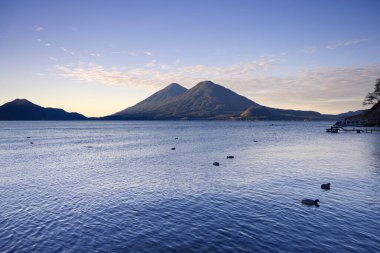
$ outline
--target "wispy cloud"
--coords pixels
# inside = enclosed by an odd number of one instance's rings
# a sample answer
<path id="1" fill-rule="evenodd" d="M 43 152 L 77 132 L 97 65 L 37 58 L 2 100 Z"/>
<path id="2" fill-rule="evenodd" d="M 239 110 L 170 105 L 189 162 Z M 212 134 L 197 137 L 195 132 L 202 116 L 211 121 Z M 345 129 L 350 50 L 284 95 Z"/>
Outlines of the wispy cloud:
<path id="1" fill-rule="evenodd" d="M 153 53 L 149 51 L 145 51 L 142 53 L 148 56 L 152 56 L 153 54 Z"/>
<path id="2" fill-rule="evenodd" d="M 150 61 L 146 64 L 144 65 L 147 67 L 151 67 L 149 68 L 154 67 L 155 67 L 157 63 L 157 60 L 152 60 Z"/>
<path id="3" fill-rule="evenodd" d="M 36 26 L 38 27 L 35 27 L 35 31 L 38 32 L 40 32 L 44 30 L 44 27 L 40 26 Z"/>
<path id="4" fill-rule="evenodd" d="M 36 42 L 37 41 L 47 47 L 53 46 L 52 45 L 52 44 L 43 40 L 40 38 L 36 38 Z"/>
<path id="5" fill-rule="evenodd" d="M 258 76 L 244 80 L 238 80 L 226 79 L 225 81 L 236 85 L 236 90 L 243 91 L 245 95 L 265 105 L 281 108 L 288 108 L 304 110 L 316 110 L 328 113 L 338 113 L 354 109 L 360 109 L 363 98 L 368 91 L 373 89 L 374 80 L 380 76 L 380 64 L 363 66 L 355 66 L 340 68 L 331 67 L 321 68 L 306 69 L 284 76 Z"/>
<path id="6" fill-rule="evenodd" d="M 162 70 L 167 70 L 171 67 L 169 65 L 165 64 L 161 64 L 159 65 Z"/>
<path id="7" fill-rule="evenodd" d="M 317 47 L 313 46 L 308 46 L 310 47 L 306 47 L 300 50 L 304 53 L 310 53 L 308 54 L 315 53 L 317 51 Z"/>
<path id="8" fill-rule="evenodd" d="M 330 43 L 325 47 L 328 49 L 333 50 L 339 47 L 346 46 L 350 46 L 358 44 L 369 40 L 367 39 L 357 39 L 353 40 L 345 40 L 335 41 Z"/>
<path id="9" fill-rule="evenodd" d="M 67 49 L 63 47 L 61 47 L 60 50 L 70 55 L 74 56 L 76 54 L 74 52 Z"/>
<path id="10" fill-rule="evenodd" d="M 137 54 L 136 52 L 132 51 L 120 50 L 122 51 L 114 51 L 110 53 L 115 54 L 126 54 L 130 56 L 136 56 Z"/>
<path id="11" fill-rule="evenodd" d="M 89 55 L 93 57 L 99 57 L 102 55 L 100 53 L 94 52 L 90 52 Z"/>

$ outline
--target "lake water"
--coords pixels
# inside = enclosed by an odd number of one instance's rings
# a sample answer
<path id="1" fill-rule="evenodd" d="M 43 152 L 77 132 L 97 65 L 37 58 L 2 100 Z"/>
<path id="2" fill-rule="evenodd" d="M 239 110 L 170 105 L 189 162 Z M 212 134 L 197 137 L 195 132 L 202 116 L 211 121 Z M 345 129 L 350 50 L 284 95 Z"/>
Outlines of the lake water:
<path id="1" fill-rule="evenodd" d="M 344 133 L 334 134 L 324 133 L 329 124 L 324 122 L 235 122 L 181 121 L 151 122 L 137 121 L 133 122 L 0 122 L 0 252 L 375 252 L 380 250 L 380 132 L 369 134 Z M 321 207 L 301 205 L 302 198 L 319 198 Z M 319 184 L 331 182 L 331 191 L 322 191 Z M 236 159 L 226 159 L 226 155 L 234 155 Z M 220 162 L 220 166 L 212 166 L 215 161 Z"/>

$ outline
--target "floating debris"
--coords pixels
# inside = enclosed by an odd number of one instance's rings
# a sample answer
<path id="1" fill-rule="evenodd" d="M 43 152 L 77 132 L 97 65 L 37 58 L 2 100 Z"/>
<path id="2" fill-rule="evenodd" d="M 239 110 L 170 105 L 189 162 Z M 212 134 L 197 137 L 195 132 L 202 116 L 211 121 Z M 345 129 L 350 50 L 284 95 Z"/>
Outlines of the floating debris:
<path id="1" fill-rule="evenodd" d="M 171 150 L 175 150 L 177 148 L 173 147 L 172 146 Z"/>
<path id="2" fill-rule="evenodd" d="M 30 142 L 30 144 L 35 144 L 32 142 Z"/>
<path id="3" fill-rule="evenodd" d="M 234 159 L 234 156 L 227 156 L 227 159 Z"/>
<path id="4" fill-rule="evenodd" d="M 253 141 L 256 143 L 259 141 L 255 140 Z"/>
<path id="5" fill-rule="evenodd" d="M 214 162 L 213 165 L 215 166 L 219 166 L 220 165 L 219 162 Z"/>

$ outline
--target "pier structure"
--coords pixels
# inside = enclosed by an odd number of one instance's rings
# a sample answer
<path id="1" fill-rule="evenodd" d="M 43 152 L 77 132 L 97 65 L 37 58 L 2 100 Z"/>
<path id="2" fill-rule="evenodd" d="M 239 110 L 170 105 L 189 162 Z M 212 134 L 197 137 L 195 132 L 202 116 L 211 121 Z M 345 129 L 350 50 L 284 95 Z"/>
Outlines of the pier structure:
<path id="1" fill-rule="evenodd" d="M 326 129 L 326 132 L 329 133 L 339 133 L 340 131 L 343 132 L 348 132 L 365 133 L 369 133 L 378 132 L 376 131 L 380 132 L 380 128 L 373 127 L 371 128 L 359 126 L 360 127 L 351 127 L 335 126 L 331 126 L 331 127 Z"/>

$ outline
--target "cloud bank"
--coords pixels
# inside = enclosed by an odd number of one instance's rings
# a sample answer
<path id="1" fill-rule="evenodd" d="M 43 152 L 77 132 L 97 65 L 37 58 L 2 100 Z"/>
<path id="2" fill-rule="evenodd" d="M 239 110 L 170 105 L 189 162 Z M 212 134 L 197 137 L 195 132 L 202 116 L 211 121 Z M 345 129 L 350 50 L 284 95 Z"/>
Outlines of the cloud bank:
<path id="1" fill-rule="evenodd" d="M 60 65 L 58 64 L 54 66 L 59 76 L 78 80 L 100 83 L 108 85 L 119 85 L 132 87 L 149 88 L 158 88 L 173 82 L 179 82 L 186 86 L 191 86 L 195 83 L 206 79 L 215 80 L 223 80 L 227 78 L 238 79 L 245 79 L 251 76 L 255 73 L 271 69 L 274 65 L 274 58 L 262 58 L 258 60 L 246 63 L 242 63 L 223 67 L 213 66 L 197 65 L 181 67 L 175 67 L 164 64 L 159 64 L 156 60 L 152 60 L 145 64 L 145 67 L 124 70 L 124 68 L 114 67 L 108 68 L 96 63 L 87 63 L 81 62 L 76 66 Z"/>
<path id="2" fill-rule="evenodd" d="M 155 60 L 148 62 L 145 67 L 128 69 L 115 67 L 107 68 L 96 63 L 80 63 L 76 66 L 58 65 L 54 66 L 56 73 L 59 77 L 104 84 L 147 89 L 153 91 L 160 89 L 173 82 L 179 83 L 189 88 L 201 81 L 211 80 L 229 88 L 261 104 L 275 107 L 312 110 L 318 110 L 331 113 L 345 111 L 347 107 L 360 108 L 361 102 L 366 93 L 373 88 L 374 80 L 380 77 L 380 64 L 345 67 L 341 68 L 333 67 L 306 69 L 284 75 L 272 74 L 279 58 L 273 57 L 266 57 L 255 61 L 225 66 L 213 66 L 197 65 L 180 67 L 160 64 Z"/>

